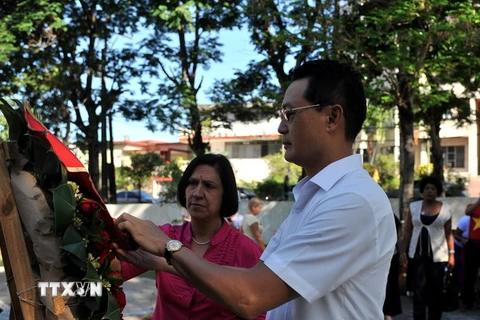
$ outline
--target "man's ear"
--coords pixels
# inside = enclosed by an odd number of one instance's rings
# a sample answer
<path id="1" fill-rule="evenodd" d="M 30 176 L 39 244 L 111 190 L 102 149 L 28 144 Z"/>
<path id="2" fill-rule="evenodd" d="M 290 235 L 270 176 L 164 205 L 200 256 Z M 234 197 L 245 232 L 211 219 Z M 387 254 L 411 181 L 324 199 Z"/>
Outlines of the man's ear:
<path id="1" fill-rule="evenodd" d="M 329 113 L 328 114 L 328 120 L 327 124 L 330 126 L 333 125 L 337 125 L 342 116 L 343 112 L 343 110 L 341 106 L 339 105 L 333 105 L 331 108 Z"/>

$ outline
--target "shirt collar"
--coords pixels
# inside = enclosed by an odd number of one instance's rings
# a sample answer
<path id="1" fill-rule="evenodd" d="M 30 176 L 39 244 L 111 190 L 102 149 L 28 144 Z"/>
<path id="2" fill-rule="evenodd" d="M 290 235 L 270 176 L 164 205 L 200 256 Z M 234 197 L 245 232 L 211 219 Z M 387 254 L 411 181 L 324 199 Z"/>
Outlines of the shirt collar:
<path id="1" fill-rule="evenodd" d="M 362 169 L 363 167 L 360 154 L 354 154 L 336 161 L 330 164 L 312 177 L 307 176 L 300 181 L 294 188 L 293 191 L 295 199 L 297 199 L 301 189 L 306 183 L 310 181 L 314 183 L 326 191 L 327 191 L 339 180 L 346 174 L 355 170 Z"/>

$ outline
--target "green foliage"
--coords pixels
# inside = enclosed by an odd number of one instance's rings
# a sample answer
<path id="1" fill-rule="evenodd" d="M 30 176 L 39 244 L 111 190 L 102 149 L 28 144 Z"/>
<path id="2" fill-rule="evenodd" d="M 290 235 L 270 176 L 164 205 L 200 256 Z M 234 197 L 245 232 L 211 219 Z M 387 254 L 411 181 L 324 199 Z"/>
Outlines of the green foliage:
<path id="1" fill-rule="evenodd" d="M 2 115 L 0 115 L 0 140 L 8 140 L 8 130 L 6 118 Z"/>
<path id="2" fill-rule="evenodd" d="M 338 40 L 339 25 L 340 3 L 334 0 L 318 1 L 306 4 L 304 0 L 282 1 L 261 1 L 249 0 L 242 3 L 242 7 L 251 41 L 255 47 L 256 52 L 264 58 L 259 61 L 251 61 L 245 69 L 236 71 L 233 79 L 218 81 L 211 92 L 212 98 L 218 110 L 241 109 L 247 104 L 251 106 L 251 110 L 244 110 L 242 117 L 248 119 L 258 114 L 274 116 L 274 112 L 280 107 L 283 94 L 290 82 L 287 70 L 309 59 L 318 58 L 349 59 L 350 54 L 343 54 L 343 46 Z"/>
<path id="3" fill-rule="evenodd" d="M 218 40 L 218 32 L 223 29 L 230 29 L 238 26 L 240 17 L 239 0 L 213 2 L 209 0 L 185 1 L 174 0 L 166 2 L 162 0 L 151 1 L 145 8 L 146 16 L 144 27 L 152 30 L 140 43 L 142 49 L 138 52 L 142 60 L 142 72 L 154 78 L 160 78 L 161 82 L 157 88 L 151 88 L 149 80 L 140 82 L 142 92 L 150 94 L 153 98 L 147 98 L 143 104 L 133 105 L 133 101 L 122 104 L 119 109 L 125 115 L 130 118 L 142 120 L 147 119 L 149 127 L 153 129 L 160 125 L 162 130 L 179 131 L 187 135 L 190 147 L 196 155 L 204 154 L 209 147 L 202 139 L 203 126 L 213 120 L 224 121 L 223 115 L 206 108 L 200 108 L 197 102 L 197 96 L 202 85 L 201 70 L 207 70 L 212 62 L 220 62 L 222 54 L 220 50 L 221 44 Z"/>
<path id="4" fill-rule="evenodd" d="M 160 158 L 159 154 L 153 152 L 143 153 L 145 154 L 138 153 L 132 154 L 131 159 L 131 167 L 121 167 L 122 175 L 127 176 L 131 178 L 132 182 L 136 189 L 141 189 L 148 180 L 152 175 L 156 168 L 163 164 L 163 160 Z"/>
<path id="5" fill-rule="evenodd" d="M 427 163 L 429 164 L 418 165 L 415 169 L 414 176 L 415 180 L 419 180 L 424 177 L 432 175 L 433 171 L 433 164 L 431 163 Z"/>
<path id="6" fill-rule="evenodd" d="M 159 195 L 167 202 L 177 202 L 177 187 L 180 180 L 183 174 L 183 172 L 180 168 L 177 163 L 169 163 L 171 164 L 166 164 L 162 166 L 162 167 L 157 174 L 157 176 L 161 176 L 167 178 L 171 178 L 171 181 L 161 182 L 162 187 L 163 191 Z"/>
<path id="7" fill-rule="evenodd" d="M 453 83 L 459 83 L 468 88 L 478 89 L 479 60 L 480 22 L 475 4 L 471 0 L 449 1 L 442 0 L 428 1 L 369 1 L 361 3 L 353 0 L 348 2 L 350 8 L 341 16 L 345 29 L 341 37 L 345 45 L 344 49 L 355 57 L 357 66 L 366 79 L 368 96 L 371 104 L 389 108 L 396 106 L 399 112 L 402 160 L 401 177 L 404 188 L 400 210 L 402 215 L 406 213 L 413 189 L 414 165 L 414 149 L 409 147 L 413 140 L 413 125 L 421 120 L 419 113 L 425 113 L 436 116 L 429 119 L 429 126 L 434 129 L 431 138 L 436 141 L 444 108 L 451 108 L 453 91 L 444 89 Z M 436 155 L 435 171 L 442 170 L 439 144 L 432 144 L 432 154 Z M 433 108 L 432 112 L 425 112 Z"/>
<path id="8" fill-rule="evenodd" d="M 275 181 L 279 183 L 283 184 L 285 176 L 288 175 L 289 180 L 289 184 L 294 184 L 298 181 L 302 171 L 301 167 L 289 162 L 285 161 L 284 157 L 282 153 L 275 153 L 277 154 L 268 155 L 262 158 L 267 162 L 270 172 L 268 179 Z"/>
<path id="9" fill-rule="evenodd" d="M 71 223 L 74 217 L 76 208 L 76 201 L 73 189 L 70 185 L 65 183 L 60 185 L 54 189 L 52 189 L 53 199 L 53 205 L 55 209 L 55 233 L 58 235 L 63 234 Z"/>
<path id="10" fill-rule="evenodd" d="M 256 190 L 258 183 L 259 182 L 252 181 L 254 182 L 250 182 L 240 181 L 237 186 L 239 187 L 243 187 L 247 188 L 251 190 Z"/>
<path id="11" fill-rule="evenodd" d="M 392 190 L 398 188 L 400 184 L 398 172 L 398 162 L 394 162 L 394 155 L 392 154 L 382 155 L 384 154 L 376 154 L 375 165 L 379 172 L 380 179 L 378 182 L 384 190 Z"/>
<path id="12" fill-rule="evenodd" d="M 267 179 L 267 180 L 258 183 L 256 187 L 255 192 L 258 197 L 262 199 L 271 200 L 276 200 L 283 199 L 283 184 L 271 179 Z"/>
<path id="13" fill-rule="evenodd" d="M 2 45 L 0 52 L 0 69 L 2 80 L 0 87 L 0 95 L 20 97 L 24 100 L 29 100 L 52 133 L 62 137 L 64 141 L 69 141 L 72 134 L 78 135 L 77 141 L 88 141 L 89 171 L 95 184 L 98 185 L 99 173 L 99 154 L 101 149 L 106 147 L 100 143 L 99 130 L 102 123 L 104 128 L 107 116 L 121 99 L 122 93 L 128 93 L 126 86 L 131 84 L 132 78 L 141 75 L 138 66 L 133 62 L 136 58 L 136 50 L 114 44 L 119 35 L 127 35 L 136 31 L 140 10 L 136 9 L 141 6 L 143 1 L 118 1 L 114 3 L 107 0 L 93 1 L 69 1 L 24 0 L 16 2 L 16 9 L 9 12 L 0 22 L 0 41 Z"/>
<path id="14" fill-rule="evenodd" d="M 373 177 L 374 174 L 376 169 L 377 169 L 375 165 L 370 163 L 363 163 L 363 167 L 369 174 L 369 175 Z"/>
<path id="15" fill-rule="evenodd" d="M 133 190 L 135 187 L 133 183 L 133 181 L 129 174 L 130 170 L 126 170 L 122 167 L 118 167 L 120 168 L 115 168 L 115 181 L 117 189 L 121 190 L 122 189 L 129 190 Z"/>

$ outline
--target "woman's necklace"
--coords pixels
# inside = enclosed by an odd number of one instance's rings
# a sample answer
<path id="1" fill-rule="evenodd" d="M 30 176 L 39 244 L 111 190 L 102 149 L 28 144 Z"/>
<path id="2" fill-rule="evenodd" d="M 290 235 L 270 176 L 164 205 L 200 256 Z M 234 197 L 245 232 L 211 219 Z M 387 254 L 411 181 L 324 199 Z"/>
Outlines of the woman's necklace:
<path id="1" fill-rule="evenodd" d="M 205 242 L 198 242 L 192 235 L 192 239 L 196 244 L 201 245 L 205 245 L 210 243 L 210 240 L 209 240 Z"/>

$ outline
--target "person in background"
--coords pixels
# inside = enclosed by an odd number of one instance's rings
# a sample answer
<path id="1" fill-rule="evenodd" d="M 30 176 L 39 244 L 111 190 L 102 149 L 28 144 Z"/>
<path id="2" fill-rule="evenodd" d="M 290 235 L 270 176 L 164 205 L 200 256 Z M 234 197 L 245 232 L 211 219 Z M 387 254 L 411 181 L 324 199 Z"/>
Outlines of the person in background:
<path id="1" fill-rule="evenodd" d="M 262 230 L 263 228 L 258 216 L 262 210 L 264 205 L 263 201 L 256 197 L 254 197 L 249 200 L 248 206 L 249 212 L 245 216 L 243 220 L 242 226 L 242 230 L 244 234 L 256 242 L 259 246 L 262 252 L 266 248 L 262 235 Z"/>
<path id="2" fill-rule="evenodd" d="M 470 220 L 470 216 L 466 215 L 461 217 L 457 223 L 457 227 L 454 232 L 455 260 L 455 271 L 457 282 L 458 294 L 460 297 L 463 290 L 463 285 L 465 277 L 465 251 L 464 247 L 468 239 L 468 235 Z"/>
<path id="3" fill-rule="evenodd" d="M 476 300 L 475 290 L 478 274 L 478 269 L 480 266 L 480 198 L 475 203 L 467 205 L 465 212 L 466 216 L 470 216 L 470 220 L 468 232 L 468 239 L 464 247 L 465 253 L 465 264 L 464 273 L 465 271 L 464 289 L 462 295 L 463 304 L 466 309 L 472 309 Z"/>
<path id="4" fill-rule="evenodd" d="M 240 229 L 242 229 L 242 222 L 244 218 L 244 216 L 238 212 L 233 215 L 227 218 L 227 220 L 231 227 L 232 227 L 241 232 L 244 232 Z"/>
<path id="5" fill-rule="evenodd" d="M 190 222 L 191 220 L 191 219 L 190 215 L 186 209 L 182 207 L 181 210 L 182 221 L 181 219 L 182 224 L 186 222 Z"/>
<path id="6" fill-rule="evenodd" d="M 399 279 L 400 271 L 400 266 L 398 244 L 400 241 L 399 234 L 400 236 L 399 230 L 401 226 L 400 220 L 394 214 L 395 223 L 397 234 L 397 244 L 395 248 L 394 254 L 391 260 L 386 289 L 386 294 L 385 301 L 383 307 L 383 312 L 385 316 L 385 320 L 392 320 L 394 316 L 398 315 L 402 313 Z"/>
<path id="7" fill-rule="evenodd" d="M 303 168 L 306 175 L 293 189 L 295 203 L 290 213 L 269 242 L 258 263 L 253 268 L 234 268 L 215 264 L 201 258 L 186 246 L 172 246 L 170 236 L 158 228 L 150 221 L 140 219 L 125 213 L 114 221 L 121 231 L 128 232 L 141 248 L 155 255 L 167 257 L 176 270 L 189 283 L 243 318 L 250 319 L 268 310 L 267 320 L 353 319 L 376 320 L 384 318 L 382 310 L 389 267 L 396 240 L 392 208 L 386 194 L 363 168 L 361 156 L 353 153 L 353 145 L 366 117 L 366 101 L 361 76 L 348 65 L 332 60 L 312 60 L 304 63 L 291 71 L 291 83 L 286 90 L 279 115 L 281 120 L 277 131 L 282 135 L 285 159 Z"/>
<path id="8" fill-rule="evenodd" d="M 187 167 L 178 185 L 178 201 L 189 213 L 191 220 L 179 225 L 166 224 L 156 228 L 166 234 L 178 246 L 183 246 L 187 248 L 200 259 L 219 265 L 235 267 L 250 268 L 258 262 L 261 252 L 257 245 L 250 239 L 227 224 L 225 217 L 230 216 L 238 210 L 238 198 L 234 172 L 228 159 L 222 155 L 212 154 L 206 154 L 193 159 Z M 207 297 L 180 276 L 176 269 L 169 265 L 170 261 L 167 255 L 165 259 L 142 250 L 131 251 L 127 252 L 117 247 L 116 251 L 119 258 L 124 261 L 121 265 L 122 274 L 126 280 L 130 279 L 148 270 L 156 270 L 156 284 L 158 291 L 153 320 L 169 320 L 188 319 L 197 320 L 228 319 L 242 319 L 225 306 Z M 265 319 L 265 313 L 259 315 L 254 319 Z"/>
<path id="9" fill-rule="evenodd" d="M 401 251 L 401 263 L 406 267 L 408 263 L 407 256 L 411 258 L 410 263 L 414 263 L 414 287 L 413 308 L 414 320 L 426 319 L 433 320 L 441 320 L 442 310 L 444 274 L 446 265 L 454 267 L 454 244 L 451 225 L 452 221 L 452 210 L 449 205 L 436 199 L 443 191 L 442 183 L 437 177 L 429 176 L 421 179 L 419 187 L 423 200 L 411 202 L 402 232 Z"/>

